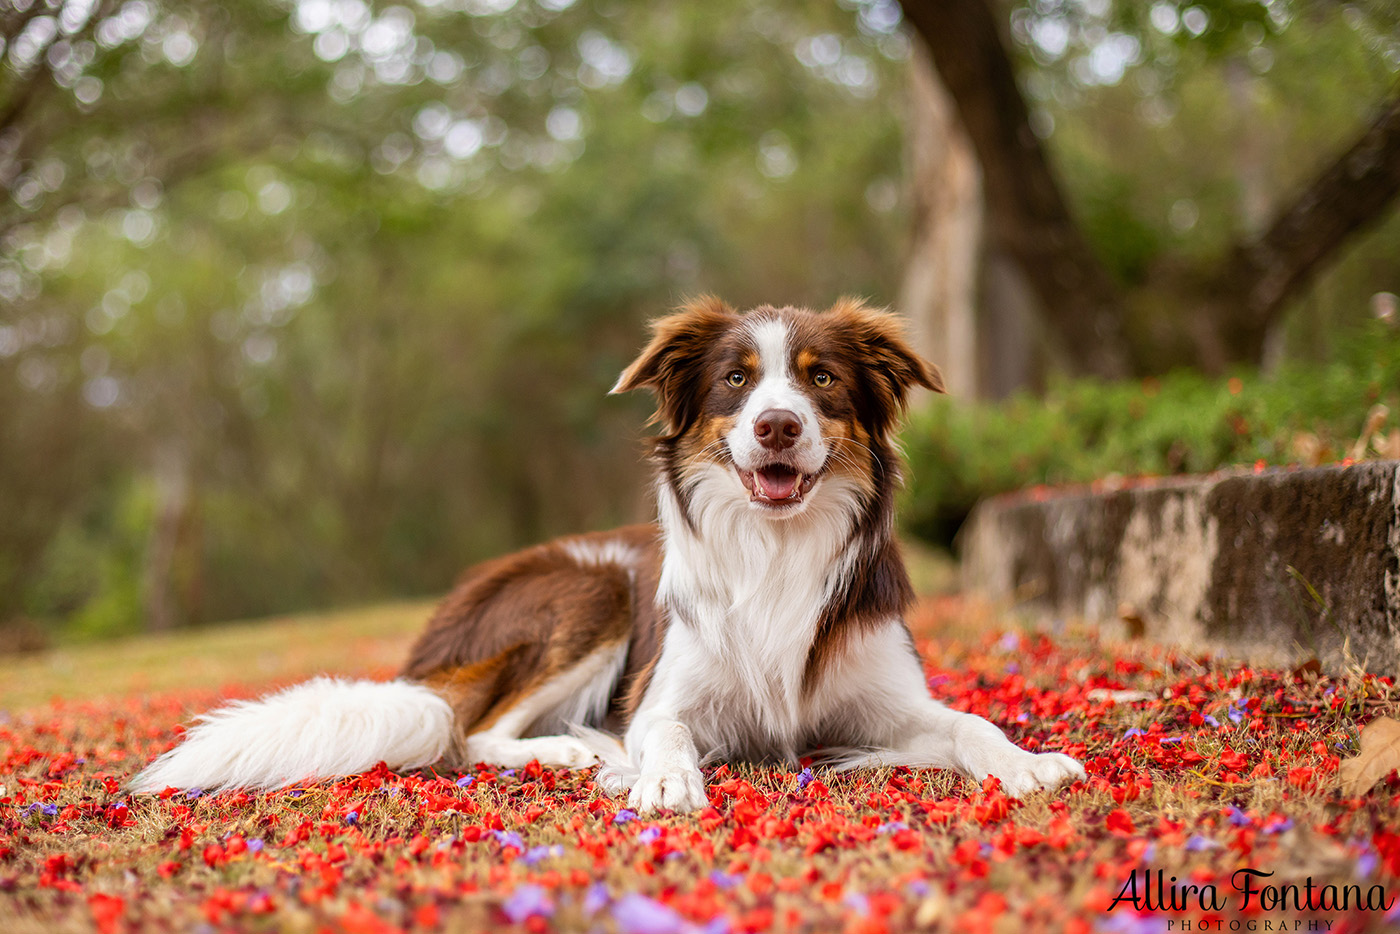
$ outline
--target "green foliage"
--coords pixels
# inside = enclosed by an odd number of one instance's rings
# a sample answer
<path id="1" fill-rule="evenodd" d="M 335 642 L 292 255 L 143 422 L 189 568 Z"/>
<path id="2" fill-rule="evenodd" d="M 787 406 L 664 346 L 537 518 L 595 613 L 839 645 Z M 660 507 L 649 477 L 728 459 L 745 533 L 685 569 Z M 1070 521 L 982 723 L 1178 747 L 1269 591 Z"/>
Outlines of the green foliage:
<path id="1" fill-rule="evenodd" d="M 908 42 L 888 14 L 871 19 L 871 3 L 811 6 L 786 0 L 697 4 L 536 3 L 152 2 L 95 6 L 92 20 L 35 58 L 36 32 L 0 51 L 0 157 L 0 364 L 0 621 L 19 614 L 97 634 L 143 623 L 147 577 L 162 581 L 177 621 L 194 622 L 442 590 L 469 562 L 552 535 L 646 517 L 650 511 L 638 438 L 648 402 L 605 393 L 645 337 L 644 323 L 693 292 L 715 291 L 735 302 L 827 303 L 847 292 L 889 302 L 897 288 L 906 220 L 899 207 L 902 148 L 899 118 Z M 132 526 L 133 490 L 147 497 L 144 519 Z M 22 94 L 30 78 L 48 85 L 35 104 Z M 62 5 L 36 0 L 30 23 Z"/>
<path id="2" fill-rule="evenodd" d="M 139 481 L 118 493 L 112 511 L 68 520 L 51 539 L 36 576 L 26 589 L 35 608 L 63 607 L 68 613 L 67 632 L 77 640 L 99 639 L 141 632 L 144 628 L 142 581 L 143 555 L 149 535 L 154 504 L 151 490 Z"/>
<path id="3" fill-rule="evenodd" d="M 297 0 L 26 1 L 0 13 L 0 518 L 0 623 L 17 614 L 99 635 L 143 624 L 156 580 L 180 621 L 193 622 L 440 590 L 468 562 L 554 534 L 646 517 L 651 511 L 636 439 L 648 402 L 605 396 L 653 317 L 692 292 L 716 292 L 736 303 L 825 303 L 850 292 L 889 304 L 897 294 L 907 230 L 901 122 L 909 42 L 893 0 L 721 0 L 680 3 Z M 1026 87 L 1090 238 L 1122 280 L 1150 283 L 1166 259 L 1212 255 L 1236 232 L 1240 169 L 1227 157 L 1245 140 L 1268 137 L 1258 174 L 1274 197 L 1307 176 L 1320 141 L 1344 137 L 1394 78 L 1394 16 L 1379 2 L 1324 6 L 1205 0 L 1206 31 L 1154 26 L 1151 11 L 1185 11 L 1172 4 L 1014 3 L 1011 30 L 1026 58 Z M 1088 476 L 1084 439 L 1022 400 L 1014 463 L 953 471 L 954 454 L 1012 415 L 925 415 L 946 456 L 922 457 L 945 500 L 916 497 L 916 523 L 944 524 L 979 491 L 1021 484 L 1032 474 Z M 1394 277 L 1400 222 L 1392 222 L 1313 290 L 1318 309 L 1287 335 L 1299 355 L 1327 353 L 1333 322 L 1364 314 L 1366 297 Z M 1111 391 L 1060 387 L 1059 403 L 1096 428 L 1102 463 L 1119 446 Z M 1253 77 L 1254 117 L 1240 120 L 1220 93 L 1223 70 L 1244 61 Z M 1156 361 L 1178 359 L 1154 325 L 1178 310 L 1144 305 L 1130 328 Z M 1117 80 L 1088 67 L 1095 47 L 1138 43 Z M 1045 24 L 1071 30 L 1059 54 L 1031 38 Z M 1224 456 L 1201 441 L 1172 470 Z M 1152 443 L 1170 453 L 1180 426 L 1164 422 Z"/>
<path id="4" fill-rule="evenodd" d="M 907 528 L 920 537 L 946 545 L 978 499 L 1039 484 L 1081 484 L 1112 476 L 1157 476 L 1208 472 L 1234 465 L 1307 463 L 1346 457 L 1376 403 L 1390 408 L 1390 428 L 1400 430 L 1400 336 L 1383 324 L 1377 323 L 1340 339 L 1335 359 L 1326 365 L 1291 363 L 1272 373 L 1243 372 L 1221 381 L 1183 370 L 1143 381 L 1106 384 L 1088 380 L 1058 382 L 1040 399 L 1022 395 L 998 404 L 970 403 L 940 396 L 913 414 L 904 436 L 911 476 L 903 516 Z"/>

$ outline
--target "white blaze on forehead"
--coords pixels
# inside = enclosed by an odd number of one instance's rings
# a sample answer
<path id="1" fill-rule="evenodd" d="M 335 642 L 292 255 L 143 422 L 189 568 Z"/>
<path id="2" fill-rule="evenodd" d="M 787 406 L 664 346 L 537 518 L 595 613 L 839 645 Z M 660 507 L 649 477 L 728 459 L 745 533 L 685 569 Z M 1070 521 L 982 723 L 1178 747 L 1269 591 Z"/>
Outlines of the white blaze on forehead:
<path id="1" fill-rule="evenodd" d="M 774 380 L 785 382 L 789 381 L 788 358 L 788 345 L 789 329 L 781 319 L 764 319 L 750 325 L 749 330 L 758 353 L 762 384 Z"/>
<path id="2" fill-rule="evenodd" d="M 758 357 L 758 372 L 753 376 L 757 381 L 726 438 L 731 452 L 742 469 L 753 469 L 754 465 L 771 461 L 771 455 L 763 449 L 754 436 L 755 423 L 763 412 L 773 409 L 787 410 L 795 414 L 802 425 L 802 437 L 786 455 L 791 464 L 804 472 L 815 472 L 825 460 L 825 450 L 815 407 L 803 388 L 795 384 L 790 366 L 792 351 L 790 326 L 780 318 L 764 318 L 746 326 Z"/>
<path id="3" fill-rule="evenodd" d="M 789 350 L 789 327 L 780 319 L 763 319 L 748 327 L 758 355 L 759 364 L 758 381 L 741 414 L 740 422 L 747 422 L 750 429 L 760 412 L 775 408 L 793 411 L 802 419 L 804 429 L 810 426 L 807 416 L 798 406 L 805 401 L 792 382 L 788 364 Z"/>

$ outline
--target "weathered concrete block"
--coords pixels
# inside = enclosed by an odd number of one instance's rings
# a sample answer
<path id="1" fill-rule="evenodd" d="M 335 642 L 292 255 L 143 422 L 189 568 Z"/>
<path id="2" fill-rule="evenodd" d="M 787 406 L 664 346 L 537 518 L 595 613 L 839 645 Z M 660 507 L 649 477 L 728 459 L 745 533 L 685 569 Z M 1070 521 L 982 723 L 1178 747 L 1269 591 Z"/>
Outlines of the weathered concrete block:
<path id="1" fill-rule="evenodd" d="M 1171 478 L 1112 492 L 1067 491 L 1038 500 L 1023 494 L 994 498 L 978 506 L 961 534 L 964 585 L 996 598 L 1016 600 L 1055 614 L 1099 621 L 1116 618 L 1121 604 L 1132 605 L 1154 638 L 1187 644 L 1221 644 L 1245 653 L 1281 658 L 1314 654 L 1331 670 L 1356 662 L 1375 672 L 1400 677 L 1400 461 L 1382 461 L 1344 467 L 1228 473 L 1201 478 Z"/>

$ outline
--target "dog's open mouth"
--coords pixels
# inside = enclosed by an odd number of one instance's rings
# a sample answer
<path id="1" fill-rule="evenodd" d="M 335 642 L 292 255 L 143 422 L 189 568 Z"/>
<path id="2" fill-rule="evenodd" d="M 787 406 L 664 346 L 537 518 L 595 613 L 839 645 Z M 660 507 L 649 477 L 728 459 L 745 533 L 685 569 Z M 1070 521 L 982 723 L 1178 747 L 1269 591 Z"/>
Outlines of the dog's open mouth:
<path id="1" fill-rule="evenodd" d="M 801 503 L 804 497 L 811 489 L 817 478 L 816 474 L 804 475 L 792 467 L 784 464 L 770 464 L 751 471 L 736 469 L 743 485 L 751 494 L 750 501 L 770 508 L 789 506 Z"/>

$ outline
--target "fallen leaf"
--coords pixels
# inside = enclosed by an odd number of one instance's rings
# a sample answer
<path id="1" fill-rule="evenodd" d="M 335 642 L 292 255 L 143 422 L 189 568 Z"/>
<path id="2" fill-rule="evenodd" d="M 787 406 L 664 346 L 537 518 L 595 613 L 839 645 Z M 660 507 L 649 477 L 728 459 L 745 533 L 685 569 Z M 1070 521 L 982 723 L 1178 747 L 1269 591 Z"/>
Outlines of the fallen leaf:
<path id="1" fill-rule="evenodd" d="M 1389 414 L 1389 410 L 1384 404 L 1377 404 L 1369 411 L 1361 433 L 1352 448 L 1350 457 L 1354 460 L 1361 460 L 1365 458 L 1368 444 L 1384 424 Z"/>
<path id="2" fill-rule="evenodd" d="M 1314 656 L 1292 669 L 1290 676 L 1296 680 L 1303 679 L 1307 676 L 1319 676 L 1322 670 L 1320 662 L 1318 658 Z"/>
<path id="3" fill-rule="evenodd" d="M 1371 788 L 1375 783 L 1400 766 L 1400 721 L 1390 718 L 1378 718 L 1362 729 L 1360 736 L 1360 751 L 1358 755 L 1341 763 L 1339 771 L 1339 783 L 1342 793 L 1349 797 L 1361 795 Z"/>
<path id="4" fill-rule="evenodd" d="M 1153 692 L 1137 690 L 1116 690 L 1099 688 L 1089 690 L 1086 694 L 1087 699 L 1094 701 L 1101 701 L 1110 700 L 1116 703 L 1128 703 L 1152 700 L 1159 696 Z"/>
<path id="5" fill-rule="evenodd" d="M 1121 603 L 1118 609 L 1120 617 L 1125 624 L 1125 636 L 1129 641 L 1141 639 L 1146 635 L 1146 624 L 1142 616 L 1135 607 L 1127 603 Z"/>

